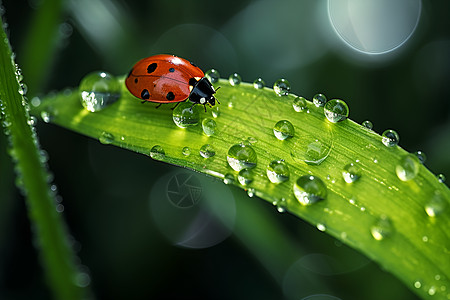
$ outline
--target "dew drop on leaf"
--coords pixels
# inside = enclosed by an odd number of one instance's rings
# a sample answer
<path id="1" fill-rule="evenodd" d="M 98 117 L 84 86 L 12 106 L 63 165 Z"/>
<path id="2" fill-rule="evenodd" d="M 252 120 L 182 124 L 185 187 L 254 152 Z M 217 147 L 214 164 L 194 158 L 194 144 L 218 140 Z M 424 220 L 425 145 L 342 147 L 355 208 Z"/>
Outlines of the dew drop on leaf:
<path id="1" fill-rule="evenodd" d="M 293 101 L 293 107 L 296 112 L 303 112 L 307 110 L 307 102 L 305 98 L 301 97 L 295 97 Z"/>
<path id="2" fill-rule="evenodd" d="M 110 74 L 106 72 L 101 71 L 99 72 L 94 72 L 90 73 L 84 77 L 81 81 L 79 88 L 81 104 L 89 111 L 94 112 L 99 111 L 107 107 L 118 100 L 120 97 L 121 86 L 116 78 Z"/>
<path id="3" fill-rule="evenodd" d="M 244 186 L 248 185 L 253 182 L 254 178 L 254 177 L 251 170 L 247 169 L 243 169 L 239 171 L 238 176 L 238 180 L 240 184 Z"/>
<path id="4" fill-rule="evenodd" d="M 209 144 L 206 144 L 201 147 L 199 152 L 201 156 L 205 158 L 209 158 L 213 157 L 216 153 L 214 148 Z"/>
<path id="5" fill-rule="evenodd" d="M 343 100 L 337 99 L 333 99 L 325 103 L 324 108 L 324 112 L 326 117 L 330 122 L 335 123 L 345 120 L 348 117 L 349 113 L 349 109 L 347 105 Z"/>
<path id="6" fill-rule="evenodd" d="M 438 191 L 435 191 L 431 197 L 431 199 L 426 203 L 424 208 L 426 213 L 430 217 L 436 217 L 442 213 L 447 207 L 447 203 L 444 198 L 441 192 L 437 190 Z"/>
<path id="7" fill-rule="evenodd" d="M 192 104 L 187 102 L 182 102 L 172 111 L 173 120 L 176 125 L 181 128 L 185 128 L 195 126 L 200 122 L 200 116 L 199 111 L 197 106 L 192 106 Z"/>
<path id="8" fill-rule="evenodd" d="M 226 174 L 225 174 L 223 182 L 228 185 L 231 184 L 233 184 L 235 182 L 235 178 L 233 174 L 228 173 Z"/>
<path id="9" fill-rule="evenodd" d="M 398 134 L 396 131 L 389 129 L 387 130 L 385 130 L 382 135 L 382 142 L 385 146 L 389 147 L 393 147 L 398 145 L 400 139 Z"/>
<path id="10" fill-rule="evenodd" d="M 257 78 L 253 83 L 254 88 L 257 89 L 263 89 L 265 87 L 265 83 L 263 79 L 261 78 Z"/>
<path id="11" fill-rule="evenodd" d="M 287 208 L 287 202 L 285 198 L 281 198 L 274 201 L 273 200 L 273 205 L 276 206 L 277 210 L 279 213 L 283 213 L 286 212 Z"/>
<path id="12" fill-rule="evenodd" d="M 151 148 L 150 153 L 151 158 L 155 159 L 156 160 L 162 160 L 164 159 L 166 154 L 165 153 L 164 149 L 160 145 L 156 145 Z"/>
<path id="13" fill-rule="evenodd" d="M 289 169 L 286 163 L 282 160 L 275 160 L 271 162 L 270 162 L 268 166 L 267 165 L 266 173 L 268 178 L 272 183 L 276 183 L 276 184 L 284 182 L 288 180 L 290 175 Z"/>
<path id="14" fill-rule="evenodd" d="M 237 73 L 234 73 L 229 76 L 229 81 L 230 85 L 235 86 L 239 85 L 240 84 L 242 80 L 241 76 Z"/>
<path id="15" fill-rule="evenodd" d="M 294 194 L 297 200 L 303 205 L 311 205 L 322 200 L 326 199 L 327 195 L 327 188 L 324 182 L 318 177 L 311 175 L 305 175 L 298 178 L 294 184 L 293 188 Z"/>
<path id="16" fill-rule="evenodd" d="M 187 147 L 183 147 L 182 152 L 183 155 L 187 157 L 188 156 L 191 154 L 191 150 L 190 148 L 186 146 Z"/>
<path id="17" fill-rule="evenodd" d="M 211 136 L 215 134 L 216 127 L 217 127 L 216 123 L 213 119 L 207 118 L 206 118 L 202 121 L 202 125 L 203 131 L 207 136 Z"/>
<path id="18" fill-rule="evenodd" d="M 403 181 L 407 181 L 412 179 L 416 177 L 419 172 L 420 162 L 418 158 L 413 154 L 408 154 L 404 156 L 403 156 L 397 164 L 396 167 L 396 173 L 399 179 Z"/>
<path id="19" fill-rule="evenodd" d="M 327 99 L 325 95 L 320 93 L 315 95 L 314 94 L 313 100 L 313 104 L 317 107 L 323 107 L 327 101 Z"/>
<path id="20" fill-rule="evenodd" d="M 286 79 L 282 78 L 280 79 L 279 79 L 274 83 L 273 88 L 277 96 L 286 96 L 289 94 L 290 90 L 291 89 L 290 84 Z"/>
<path id="21" fill-rule="evenodd" d="M 115 138 L 111 133 L 107 132 L 103 131 L 105 132 L 102 132 L 99 138 L 100 143 L 105 144 L 109 144 L 113 143 Z"/>
<path id="22" fill-rule="evenodd" d="M 280 120 L 275 124 L 273 128 L 273 132 L 276 138 L 280 140 L 285 140 L 294 136 L 295 131 L 293 126 L 290 121 L 284 120 Z"/>
<path id="23" fill-rule="evenodd" d="M 227 157 L 227 161 L 231 168 L 236 171 L 239 171 L 243 169 L 250 169 L 255 167 L 257 163 L 257 156 L 255 150 L 251 146 L 247 145 L 240 143 L 242 144 L 236 144 L 230 147 L 228 151 Z"/>
<path id="24" fill-rule="evenodd" d="M 342 170 L 342 175 L 346 183 L 352 183 L 358 180 L 361 176 L 361 170 L 358 166 L 353 163 L 348 163 L 350 164 L 345 165 L 343 171 Z"/>
<path id="25" fill-rule="evenodd" d="M 220 75 L 218 71 L 214 69 L 210 69 L 205 73 L 205 77 L 212 83 L 215 83 L 219 81 L 220 77 Z"/>
<path id="26" fill-rule="evenodd" d="M 419 150 L 419 151 L 414 152 L 414 154 L 419 160 L 421 164 L 424 164 L 426 162 L 426 158 L 427 158 L 425 153 L 424 152 Z"/>
<path id="27" fill-rule="evenodd" d="M 373 238 L 378 241 L 380 241 L 391 235 L 393 232 L 393 227 L 392 223 L 388 217 L 384 215 L 382 215 L 372 226 L 370 230 Z"/>
<path id="28" fill-rule="evenodd" d="M 362 126 L 363 126 L 368 129 L 371 130 L 373 129 L 373 123 L 371 121 L 367 120 L 362 122 Z"/>

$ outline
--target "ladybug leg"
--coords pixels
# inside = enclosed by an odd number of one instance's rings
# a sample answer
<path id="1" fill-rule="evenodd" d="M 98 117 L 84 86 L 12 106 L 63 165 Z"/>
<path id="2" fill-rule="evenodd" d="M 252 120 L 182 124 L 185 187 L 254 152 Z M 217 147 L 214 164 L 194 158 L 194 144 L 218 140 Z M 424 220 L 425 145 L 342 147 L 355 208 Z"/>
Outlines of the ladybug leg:
<path id="1" fill-rule="evenodd" d="M 175 106 L 170 109 L 173 110 L 182 102 L 177 102 Z"/>
<path id="2" fill-rule="evenodd" d="M 156 109 L 160 107 L 162 104 L 161 102 L 160 104 L 155 107 Z"/>

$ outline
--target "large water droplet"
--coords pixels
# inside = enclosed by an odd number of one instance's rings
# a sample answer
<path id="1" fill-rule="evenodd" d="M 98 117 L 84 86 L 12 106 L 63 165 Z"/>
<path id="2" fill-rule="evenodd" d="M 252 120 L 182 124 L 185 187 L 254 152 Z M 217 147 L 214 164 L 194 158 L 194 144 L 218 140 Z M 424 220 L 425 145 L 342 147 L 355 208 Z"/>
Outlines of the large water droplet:
<path id="1" fill-rule="evenodd" d="M 187 102 L 181 102 L 173 111 L 173 120 L 176 125 L 181 128 L 185 128 L 195 126 L 199 124 L 200 118 L 199 110 L 197 106 L 192 106 L 192 104 Z"/>
<path id="2" fill-rule="evenodd" d="M 333 146 L 332 137 L 331 131 L 326 132 L 324 131 L 320 138 L 320 139 L 306 133 L 302 134 L 302 141 L 294 144 L 291 149 L 291 156 L 296 162 L 302 161 L 310 165 L 318 165 L 322 163 L 329 155 Z"/>
<path id="3" fill-rule="evenodd" d="M 268 179 L 273 183 L 281 183 L 286 181 L 289 180 L 290 173 L 287 164 L 282 160 L 275 160 L 271 162 L 270 162 L 268 166 L 266 171 Z"/>
<path id="4" fill-rule="evenodd" d="M 361 170 L 358 166 L 353 163 L 348 163 L 344 168 L 342 173 L 344 180 L 348 183 L 352 183 L 358 180 L 361 176 Z"/>
<path id="5" fill-rule="evenodd" d="M 161 145 L 155 145 L 155 147 L 154 145 L 150 151 L 150 157 L 156 160 L 163 160 L 165 157 L 165 152 Z"/>
<path id="6" fill-rule="evenodd" d="M 216 127 L 217 127 L 216 123 L 213 119 L 207 118 L 206 118 L 202 121 L 202 125 L 203 131 L 207 136 L 211 136 L 215 134 Z"/>
<path id="7" fill-rule="evenodd" d="M 227 159 L 228 164 L 236 171 L 239 171 L 243 169 L 247 169 L 254 168 L 257 163 L 257 156 L 255 150 L 251 146 L 242 144 L 235 144 L 228 150 Z"/>
<path id="8" fill-rule="evenodd" d="M 234 73 L 229 76 L 229 81 L 230 85 L 235 86 L 239 85 L 240 84 L 242 80 L 240 75 L 238 73 Z"/>
<path id="9" fill-rule="evenodd" d="M 251 170 L 247 169 L 242 169 L 238 174 L 238 180 L 240 184 L 245 186 L 253 182 L 254 177 Z"/>
<path id="10" fill-rule="evenodd" d="M 335 123 L 345 120 L 348 117 L 349 113 L 349 109 L 347 105 L 343 100 L 337 99 L 333 99 L 325 103 L 324 108 L 324 112 L 326 117 L 330 122 Z"/>
<path id="11" fill-rule="evenodd" d="M 447 207 L 447 203 L 444 198 L 441 192 L 439 191 L 435 191 L 430 201 L 424 207 L 426 212 L 428 216 L 432 217 L 436 217 L 444 211 Z"/>
<path id="12" fill-rule="evenodd" d="M 219 81 L 220 77 L 220 75 L 218 71 L 214 69 L 210 69 L 205 73 L 205 77 L 212 83 L 215 83 Z"/>
<path id="13" fill-rule="evenodd" d="M 301 97 L 296 97 L 293 101 L 293 107 L 296 112 L 303 112 L 307 110 L 307 102 L 305 98 Z"/>
<path id="14" fill-rule="evenodd" d="M 325 95 L 320 93 L 313 96 L 313 102 L 316 107 L 323 107 L 327 101 L 327 99 Z"/>
<path id="15" fill-rule="evenodd" d="M 289 94 L 290 90 L 290 84 L 287 80 L 282 78 L 283 79 L 279 79 L 274 83 L 273 88 L 275 92 L 278 96 L 286 96 Z"/>
<path id="16" fill-rule="evenodd" d="M 257 78 L 253 83 L 254 88 L 257 89 L 263 89 L 265 87 L 265 83 L 263 79 L 261 78 Z"/>
<path id="17" fill-rule="evenodd" d="M 364 127 L 370 130 L 374 129 L 373 128 L 373 123 L 371 121 L 367 120 L 365 121 L 363 121 L 362 124 Z"/>
<path id="18" fill-rule="evenodd" d="M 382 142 L 385 146 L 389 147 L 393 147 L 398 145 L 399 141 L 399 136 L 397 132 L 389 129 L 390 130 L 385 130 L 382 135 Z"/>
<path id="19" fill-rule="evenodd" d="M 293 188 L 294 194 L 298 201 L 303 205 L 310 205 L 325 199 L 327 195 L 327 188 L 324 182 L 318 177 L 311 175 L 305 175 L 298 178 L 294 184 Z"/>
<path id="20" fill-rule="evenodd" d="M 393 231 L 393 227 L 392 223 L 388 217 L 384 215 L 382 215 L 375 223 L 371 228 L 371 233 L 374 239 L 378 241 L 380 241 L 391 235 Z"/>
<path id="21" fill-rule="evenodd" d="M 202 157 L 207 158 L 213 157 L 216 153 L 214 148 L 209 144 L 206 144 L 201 147 L 199 152 Z"/>
<path id="22" fill-rule="evenodd" d="M 102 132 L 99 138 L 100 143 L 105 144 L 109 144 L 113 143 L 115 138 L 114 137 L 111 133 L 106 132 Z"/>
<path id="23" fill-rule="evenodd" d="M 294 137 L 294 131 L 295 131 L 293 126 L 289 121 L 285 120 L 280 120 L 274 125 L 273 130 L 275 136 L 280 140 L 283 140 Z"/>
<path id="24" fill-rule="evenodd" d="M 115 77 L 110 74 L 106 72 L 92 72 L 85 76 L 82 80 L 79 87 L 79 91 L 81 96 L 81 102 L 84 107 L 89 111 L 94 112 L 101 110 L 113 103 L 117 101 L 120 97 L 120 93 L 121 87 L 118 81 Z"/>
<path id="25" fill-rule="evenodd" d="M 419 172 L 420 162 L 416 155 L 410 154 L 406 154 L 408 155 L 403 156 L 399 162 L 396 166 L 396 173 L 399 179 L 403 181 L 407 181 L 412 179 L 416 177 L 416 176 Z"/>

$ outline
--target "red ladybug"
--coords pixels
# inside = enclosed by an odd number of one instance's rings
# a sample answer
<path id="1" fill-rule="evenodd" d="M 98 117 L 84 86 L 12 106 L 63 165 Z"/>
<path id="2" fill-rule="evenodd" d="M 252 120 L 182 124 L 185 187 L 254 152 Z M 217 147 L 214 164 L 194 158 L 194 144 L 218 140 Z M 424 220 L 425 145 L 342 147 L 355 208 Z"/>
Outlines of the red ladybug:
<path id="1" fill-rule="evenodd" d="M 135 96 L 143 100 L 162 104 L 165 103 L 178 103 L 188 99 L 194 104 L 203 104 L 206 112 L 206 104 L 214 107 L 216 99 L 213 94 L 217 92 L 208 79 L 204 75 L 203 71 L 191 62 L 173 55 L 162 54 L 145 58 L 137 62 L 131 70 L 125 81 L 128 90 Z"/>

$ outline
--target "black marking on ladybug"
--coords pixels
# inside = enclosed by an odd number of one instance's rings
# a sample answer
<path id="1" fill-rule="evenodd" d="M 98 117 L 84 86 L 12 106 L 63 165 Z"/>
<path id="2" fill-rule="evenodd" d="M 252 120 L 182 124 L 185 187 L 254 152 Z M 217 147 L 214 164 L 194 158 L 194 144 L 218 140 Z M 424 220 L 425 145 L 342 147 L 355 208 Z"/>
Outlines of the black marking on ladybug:
<path id="1" fill-rule="evenodd" d="M 128 76 L 129 78 L 131 76 L 134 69 L 132 68 L 129 73 Z"/>
<path id="2" fill-rule="evenodd" d="M 168 94 L 167 92 L 166 98 L 169 100 L 174 100 L 175 96 L 173 92 L 169 92 Z"/>
<path id="3" fill-rule="evenodd" d="M 138 82 L 138 78 L 135 78 L 134 82 L 137 84 Z"/>
<path id="4" fill-rule="evenodd" d="M 143 89 L 141 93 L 141 98 L 145 100 L 150 98 L 150 94 L 148 90 L 147 89 Z"/>
<path id="5" fill-rule="evenodd" d="M 194 78 L 190 78 L 189 81 L 189 85 L 194 87 L 197 83 L 198 81 Z"/>
<path id="6" fill-rule="evenodd" d="M 147 72 L 150 73 L 154 72 L 155 71 L 157 67 L 157 63 L 153 63 L 149 65 L 147 69 Z"/>
<path id="7" fill-rule="evenodd" d="M 169 72 L 174 72 L 176 70 L 173 68 L 171 68 L 170 67 Z"/>
<path id="8" fill-rule="evenodd" d="M 191 62 L 190 63 L 191 65 L 195 67 L 197 67 L 197 65 L 195 63 Z"/>

